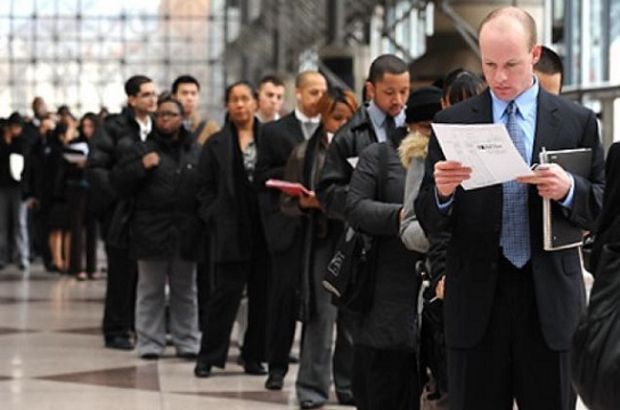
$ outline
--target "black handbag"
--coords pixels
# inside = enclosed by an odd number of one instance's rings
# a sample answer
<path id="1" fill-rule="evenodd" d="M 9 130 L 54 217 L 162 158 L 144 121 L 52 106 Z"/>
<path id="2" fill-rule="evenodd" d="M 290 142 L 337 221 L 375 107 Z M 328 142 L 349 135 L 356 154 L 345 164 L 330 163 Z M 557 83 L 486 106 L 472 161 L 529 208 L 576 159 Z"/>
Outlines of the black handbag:
<path id="1" fill-rule="evenodd" d="M 590 298 L 590 302 L 586 313 L 581 319 L 574 336 L 572 349 L 570 353 L 573 383 L 583 402 L 592 410 L 615 410 L 620 409 L 620 242 L 614 242 L 603 246 L 602 252 Z"/>
<path id="2" fill-rule="evenodd" d="M 356 230 L 350 226 L 346 226 L 335 252 L 327 267 L 322 283 L 323 287 L 332 294 L 332 303 L 340 308 L 356 313 L 364 313 L 369 311 L 372 304 L 377 255 L 376 248 L 376 240 L 372 235 Z M 379 152 L 380 157 L 377 190 L 377 197 L 380 201 L 384 197 L 383 186 L 387 178 L 388 144 L 381 142 Z"/>

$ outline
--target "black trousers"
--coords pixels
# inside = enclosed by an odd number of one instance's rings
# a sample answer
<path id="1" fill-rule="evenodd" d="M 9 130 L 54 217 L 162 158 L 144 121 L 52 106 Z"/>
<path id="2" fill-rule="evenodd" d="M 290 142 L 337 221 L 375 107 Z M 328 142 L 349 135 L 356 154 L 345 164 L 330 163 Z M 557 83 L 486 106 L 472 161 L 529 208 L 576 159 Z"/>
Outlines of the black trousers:
<path id="1" fill-rule="evenodd" d="M 267 253 L 257 254 L 255 259 L 249 262 L 215 264 L 212 283 L 213 287 L 209 296 L 206 311 L 206 319 L 203 323 L 201 346 L 198 360 L 208 365 L 224 368 L 230 344 L 230 337 L 235 318 L 244 290 L 247 284 L 248 302 L 248 324 L 243 343 L 242 357 L 246 363 L 259 363 L 265 361 L 266 323 L 266 276 L 269 266 Z"/>
<path id="2" fill-rule="evenodd" d="M 566 410 L 575 408 L 576 396 L 571 387 L 568 355 L 566 351 L 554 351 L 548 348 L 541 330 L 530 263 L 519 270 L 501 256 L 499 263 L 498 281 L 488 327 L 480 343 L 472 349 L 447 348 L 449 405 L 451 410 L 512 410 L 514 398 L 520 410 Z"/>
<path id="3" fill-rule="evenodd" d="M 69 224 L 71 236 L 71 241 L 69 265 L 69 274 L 77 274 L 83 270 L 83 261 L 85 255 L 86 257 L 86 272 L 91 273 L 96 272 L 96 251 L 97 231 L 96 218 L 87 209 L 89 192 L 86 188 L 69 186 L 67 189 L 67 196 L 68 206 L 71 211 L 69 218 Z"/>
<path id="4" fill-rule="evenodd" d="M 354 349 L 353 392 L 358 410 L 420 410 L 420 391 L 415 352 L 405 350 L 384 350 L 360 345 L 356 345 Z"/>
<path id="5" fill-rule="evenodd" d="M 287 252 L 273 254 L 271 259 L 272 263 L 268 293 L 269 297 L 267 321 L 267 344 L 268 348 L 267 355 L 270 374 L 279 374 L 283 376 L 288 372 L 289 358 L 294 340 L 296 323 L 298 315 L 299 289 L 300 272 L 302 268 L 300 246 L 294 246 Z"/>
<path id="6" fill-rule="evenodd" d="M 108 263 L 107 282 L 103 323 L 103 334 L 106 339 L 119 336 L 122 337 L 131 337 L 134 327 L 135 307 L 137 276 L 137 262 L 129 257 L 129 249 L 112 246 L 106 243 L 106 250 Z"/>
<path id="7" fill-rule="evenodd" d="M 208 303 L 213 285 L 211 283 L 213 279 L 211 273 L 211 268 L 208 262 L 202 262 L 197 263 L 197 273 L 196 275 L 197 289 L 198 311 L 199 325 L 200 332 L 207 332 L 207 315 Z"/>

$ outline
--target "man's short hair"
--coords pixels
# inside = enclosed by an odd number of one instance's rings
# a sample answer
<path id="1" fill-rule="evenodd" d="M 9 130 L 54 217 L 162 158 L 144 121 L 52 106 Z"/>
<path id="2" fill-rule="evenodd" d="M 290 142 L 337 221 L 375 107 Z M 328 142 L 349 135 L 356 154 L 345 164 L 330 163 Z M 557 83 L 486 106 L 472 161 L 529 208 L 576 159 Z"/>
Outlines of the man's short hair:
<path id="1" fill-rule="evenodd" d="M 267 83 L 271 83 L 276 86 L 279 86 L 284 87 L 285 85 L 281 78 L 275 75 L 271 74 L 267 75 L 266 75 L 261 78 L 258 84 L 258 88 L 259 90 L 262 86 L 262 85 Z"/>
<path id="2" fill-rule="evenodd" d="M 317 75 L 324 78 L 324 77 L 320 72 L 312 70 L 307 70 L 300 73 L 296 76 L 295 83 L 295 88 L 299 88 L 303 87 L 308 77 L 315 76 Z"/>
<path id="3" fill-rule="evenodd" d="M 140 91 L 140 89 L 143 84 L 153 82 L 149 77 L 142 75 L 136 75 L 129 78 L 126 82 L 124 88 L 127 96 L 136 96 Z"/>
<path id="4" fill-rule="evenodd" d="M 197 79 L 194 77 L 190 75 L 181 75 L 175 79 L 172 85 L 172 91 L 171 91 L 173 95 L 177 93 L 178 89 L 178 87 L 182 84 L 195 84 L 197 87 L 199 91 L 200 89 L 200 85 Z"/>
<path id="5" fill-rule="evenodd" d="M 545 46 L 542 46 L 541 51 L 541 55 L 539 60 L 534 66 L 534 70 L 549 75 L 560 74 L 562 79 L 564 74 L 564 73 L 562 60 L 559 55 L 549 48 Z"/>
<path id="6" fill-rule="evenodd" d="M 485 17 L 479 26 L 478 37 L 479 38 L 483 27 L 488 23 L 500 17 L 507 16 L 512 17 L 520 23 L 528 34 L 529 37 L 528 42 L 528 46 L 531 50 L 537 43 L 537 32 L 535 20 L 533 18 L 529 13 L 522 9 L 511 6 L 505 6 L 494 10 Z"/>
<path id="7" fill-rule="evenodd" d="M 392 54 L 385 54 L 376 58 L 371 65 L 369 71 L 368 81 L 374 84 L 382 80 L 384 75 L 387 74 L 399 75 L 408 72 L 408 66 L 402 59 Z"/>

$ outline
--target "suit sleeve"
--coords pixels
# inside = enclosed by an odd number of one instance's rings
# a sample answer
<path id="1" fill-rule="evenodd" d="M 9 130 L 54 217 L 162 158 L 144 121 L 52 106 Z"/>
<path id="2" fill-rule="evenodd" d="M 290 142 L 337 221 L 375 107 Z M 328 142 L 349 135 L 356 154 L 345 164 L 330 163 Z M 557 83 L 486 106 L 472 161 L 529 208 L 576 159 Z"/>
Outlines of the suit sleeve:
<path id="1" fill-rule="evenodd" d="M 302 182 L 303 167 L 304 159 L 302 145 L 300 145 L 293 150 L 288 160 L 284 174 L 284 179 L 291 182 Z M 286 216 L 296 217 L 304 215 L 305 213 L 299 206 L 299 202 L 298 198 L 287 195 L 283 193 L 280 196 L 280 209 Z"/>
<path id="2" fill-rule="evenodd" d="M 283 179 L 285 167 L 288 157 L 288 153 L 282 154 L 286 148 L 290 143 L 281 138 L 279 133 L 275 132 L 273 127 L 267 126 L 262 131 L 263 141 L 258 151 L 258 155 L 256 169 L 256 181 L 260 188 L 264 187 L 264 183 L 269 179 Z"/>
<path id="3" fill-rule="evenodd" d="M 347 160 L 350 155 L 345 139 L 347 134 L 337 134 L 334 138 L 328 149 L 324 165 L 320 175 L 316 190 L 317 197 L 326 210 L 329 217 L 334 219 L 345 220 L 345 209 L 349 187 L 353 171 L 352 167 Z"/>
<path id="4" fill-rule="evenodd" d="M 376 200 L 379 170 L 378 143 L 365 150 L 360 158 L 358 164 L 353 172 L 346 201 L 346 219 L 353 228 L 373 235 L 398 236 L 398 229 L 401 204 L 380 202 Z"/>
<path id="5" fill-rule="evenodd" d="M 585 178 L 574 174 L 575 187 L 573 205 L 568 214 L 568 219 L 576 225 L 586 230 L 593 230 L 598 216 L 602 207 L 603 192 L 605 184 L 604 169 L 605 165 L 604 152 L 600 141 L 597 122 L 594 113 L 590 112 L 585 124 L 581 142 L 581 147 L 592 148 L 592 160 L 590 178 Z"/>
<path id="6" fill-rule="evenodd" d="M 419 193 L 415 201 L 415 212 L 422 227 L 428 236 L 435 235 L 439 235 L 449 229 L 450 219 L 450 213 L 446 214 L 440 211 L 437 205 L 435 192 L 436 190 L 433 172 L 435 163 L 445 159 L 435 135 L 433 134 L 429 142 L 428 153 L 425 163 L 425 170 L 424 175 Z"/>

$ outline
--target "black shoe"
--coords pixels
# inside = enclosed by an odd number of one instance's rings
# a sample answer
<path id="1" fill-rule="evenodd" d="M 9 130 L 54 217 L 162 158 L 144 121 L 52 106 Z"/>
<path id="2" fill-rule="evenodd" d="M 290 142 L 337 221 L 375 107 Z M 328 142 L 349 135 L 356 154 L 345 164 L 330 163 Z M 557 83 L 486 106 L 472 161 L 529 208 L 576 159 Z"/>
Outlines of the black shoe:
<path id="1" fill-rule="evenodd" d="M 346 396 L 348 397 L 342 396 L 337 396 L 338 402 L 340 405 L 347 406 L 355 406 L 356 404 L 355 399 L 351 396 Z"/>
<path id="2" fill-rule="evenodd" d="M 193 360 L 197 359 L 198 356 L 197 353 L 189 352 L 178 352 L 176 355 L 176 357 L 183 359 L 189 360 Z"/>
<path id="3" fill-rule="evenodd" d="M 140 357 L 145 360 L 158 360 L 160 356 L 158 354 L 154 353 L 144 353 L 146 354 L 142 354 Z"/>
<path id="4" fill-rule="evenodd" d="M 211 366 L 206 363 L 202 361 L 198 360 L 194 369 L 194 375 L 199 378 L 206 378 L 210 377 L 211 373 Z"/>
<path id="5" fill-rule="evenodd" d="M 282 390 L 284 381 L 284 376 L 280 374 L 275 373 L 273 374 L 269 374 L 269 375 L 265 383 L 265 388 L 269 390 Z"/>
<path id="6" fill-rule="evenodd" d="M 110 338 L 106 338 L 105 345 L 108 348 L 122 350 L 133 350 L 134 346 L 132 342 L 129 337 L 117 336 Z"/>
<path id="7" fill-rule="evenodd" d="M 244 366 L 244 370 L 246 374 L 255 375 L 263 375 L 267 374 L 267 371 L 263 364 L 262 364 L 258 362 L 246 362 Z"/>
<path id="8" fill-rule="evenodd" d="M 319 403 L 317 403 L 307 400 L 300 402 L 300 408 L 303 409 L 318 409 L 323 407 L 323 404 Z"/>

